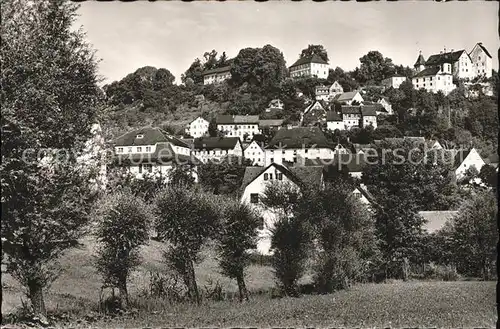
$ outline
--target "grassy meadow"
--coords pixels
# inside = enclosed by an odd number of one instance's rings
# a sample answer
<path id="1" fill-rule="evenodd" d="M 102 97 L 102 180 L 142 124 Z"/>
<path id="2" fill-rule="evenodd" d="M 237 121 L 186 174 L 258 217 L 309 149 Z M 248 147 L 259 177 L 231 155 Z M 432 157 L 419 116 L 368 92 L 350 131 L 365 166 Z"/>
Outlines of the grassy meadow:
<path id="1" fill-rule="evenodd" d="M 401 327 L 494 327 L 496 322 L 495 295 L 495 282 L 462 281 L 456 282 L 422 282 L 418 281 L 377 284 L 359 284 L 348 290 L 328 295 L 305 295 L 300 298 L 284 298 L 272 299 L 268 292 L 275 284 L 271 268 L 267 266 L 253 265 L 248 269 L 246 280 L 251 296 L 251 301 L 243 304 L 233 300 L 215 301 L 204 301 L 201 306 L 186 304 L 170 304 L 161 299 L 141 297 L 141 292 L 149 287 L 149 272 L 166 272 L 165 267 L 162 263 L 163 244 L 152 240 L 142 251 L 143 263 L 132 275 L 129 285 L 132 302 L 139 311 L 132 315 L 112 319 L 104 318 L 90 323 L 73 321 L 97 310 L 101 283 L 101 279 L 94 269 L 92 256 L 94 245 L 91 239 L 85 239 L 81 248 L 68 251 L 60 262 L 64 270 L 60 278 L 55 281 L 45 295 L 48 312 L 69 314 L 69 323 L 61 324 L 62 327 L 89 328 L 134 328 L 172 326 L 216 326 L 220 327 L 239 326 L 286 326 Z M 232 293 L 238 292 L 236 282 L 222 276 L 219 271 L 212 251 L 204 250 L 202 262 L 196 268 L 198 281 L 201 292 L 209 282 L 219 281 L 225 292 Z M 2 315 L 8 314 L 22 305 L 21 298 L 25 299 L 20 286 L 8 275 L 2 274 Z"/>

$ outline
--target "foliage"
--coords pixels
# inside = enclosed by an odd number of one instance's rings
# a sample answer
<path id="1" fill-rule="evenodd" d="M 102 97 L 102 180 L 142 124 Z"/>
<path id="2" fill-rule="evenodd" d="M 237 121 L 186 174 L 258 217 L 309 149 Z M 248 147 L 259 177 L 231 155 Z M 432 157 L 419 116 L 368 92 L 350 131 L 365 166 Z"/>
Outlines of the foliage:
<path id="1" fill-rule="evenodd" d="M 166 186 L 166 182 L 165 177 L 151 173 L 144 173 L 141 179 L 139 179 L 125 168 L 114 168 L 112 167 L 107 169 L 108 181 L 106 188 L 109 193 L 120 191 L 127 191 L 134 194 L 136 196 L 142 198 L 147 203 L 151 203 L 158 192 Z"/>
<path id="2" fill-rule="evenodd" d="M 46 312 L 43 291 L 59 274 L 54 262 L 66 249 L 77 244 L 89 219 L 88 212 L 94 196 L 89 181 L 96 173 L 83 166 L 78 159 L 84 149 L 84 143 L 91 138 L 91 126 L 98 120 L 100 90 L 97 86 L 97 66 L 92 50 L 84 40 L 84 34 L 81 30 L 73 31 L 72 27 L 78 7 L 72 3 L 45 1 L 32 2 L 10 1 L 2 3 L 1 86 L 2 163 L 1 168 L 2 203 L 2 249 L 8 271 L 26 288 L 35 313 L 44 316 Z"/>
<path id="3" fill-rule="evenodd" d="M 376 51 L 370 51 L 359 59 L 361 64 L 360 67 L 355 70 L 355 74 L 356 80 L 363 84 L 380 83 L 384 79 L 389 77 L 395 74 L 396 70 L 394 65 L 391 59 L 383 56 L 380 52 Z"/>
<path id="4" fill-rule="evenodd" d="M 337 80 L 342 87 L 344 92 L 352 91 L 357 89 L 359 88 L 359 84 L 354 78 L 352 73 L 350 72 L 346 72 L 341 68 L 339 67 L 334 68 L 336 69 L 329 69 L 329 74 L 327 79 L 327 83 L 331 85 L 332 84 Z"/>
<path id="5" fill-rule="evenodd" d="M 229 156 L 222 159 L 220 162 L 212 161 L 202 164 L 198 167 L 199 179 L 201 186 L 217 195 L 222 194 L 236 194 L 241 186 L 246 166 L 251 166 L 251 160 L 247 159 L 244 159 L 232 156 Z"/>
<path id="6" fill-rule="evenodd" d="M 239 290 L 240 300 L 248 300 L 248 291 L 244 279 L 245 273 L 245 269 L 250 263 L 250 257 L 249 250 L 256 249 L 256 244 L 259 224 L 261 220 L 256 212 L 249 205 L 240 203 L 236 198 L 235 200 L 228 200 L 225 204 L 223 214 L 223 220 L 221 224 L 221 231 L 218 238 L 218 243 L 219 265 L 222 269 L 222 273 L 230 278 L 237 280 Z"/>
<path id="7" fill-rule="evenodd" d="M 496 169 L 492 166 L 488 164 L 484 164 L 486 165 L 483 165 L 480 171 L 478 176 L 484 184 L 495 189 L 497 188 L 498 184 L 498 175 Z"/>
<path id="8" fill-rule="evenodd" d="M 149 237 L 149 228 L 153 220 L 151 211 L 145 203 L 138 197 L 126 191 L 119 191 L 104 198 L 100 204 L 96 214 L 98 220 L 95 234 L 99 246 L 97 253 L 96 265 L 98 270 L 103 277 L 104 286 L 117 287 L 120 292 L 121 304 L 125 309 L 129 304 L 127 285 L 127 280 L 132 270 L 140 264 L 139 253 L 139 248 L 147 242 Z"/>
<path id="9" fill-rule="evenodd" d="M 216 202 L 210 194 L 201 191 L 197 189 L 188 189 L 182 186 L 172 186 L 160 192 L 155 199 L 155 209 L 156 219 L 155 228 L 159 239 L 170 243 L 171 247 L 166 257 L 169 262 L 180 275 L 182 275 L 188 291 L 189 298 L 193 301 L 200 303 L 200 297 L 195 278 L 194 264 L 198 259 L 198 255 L 201 248 L 208 239 L 215 237 L 219 227 L 219 217 Z"/>
<path id="10" fill-rule="evenodd" d="M 307 48 L 302 50 L 300 55 L 300 58 L 308 58 L 314 56 L 312 55 L 316 55 L 318 56 L 322 59 L 327 62 L 329 62 L 329 60 L 327 52 L 325 48 L 321 45 L 314 45 L 310 44 Z"/>

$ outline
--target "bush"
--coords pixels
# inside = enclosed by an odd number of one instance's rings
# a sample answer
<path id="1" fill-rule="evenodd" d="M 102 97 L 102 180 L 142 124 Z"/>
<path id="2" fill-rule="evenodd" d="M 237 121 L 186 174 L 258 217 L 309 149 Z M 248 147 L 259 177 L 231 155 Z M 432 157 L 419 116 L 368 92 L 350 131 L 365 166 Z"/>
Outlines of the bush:
<path id="1" fill-rule="evenodd" d="M 457 281 L 463 277 L 457 272 L 456 267 L 449 265 L 436 265 L 432 263 L 426 265 L 423 274 L 423 279 L 429 279 L 447 281 Z"/>

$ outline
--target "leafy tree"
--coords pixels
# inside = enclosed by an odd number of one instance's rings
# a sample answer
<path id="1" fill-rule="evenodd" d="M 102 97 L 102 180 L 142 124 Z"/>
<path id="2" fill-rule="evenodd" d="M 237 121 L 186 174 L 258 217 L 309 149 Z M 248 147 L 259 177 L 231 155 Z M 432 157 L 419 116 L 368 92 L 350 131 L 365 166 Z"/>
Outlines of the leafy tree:
<path id="1" fill-rule="evenodd" d="M 239 200 L 229 200 L 225 204 L 221 226 L 221 231 L 218 238 L 218 242 L 219 265 L 225 275 L 237 281 L 240 301 L 248 300 L 248 292 L 244 278 L 244 273 L 245 269 L 250 263 L 250 255 L 248 250 L 254 249 L 257 247 L 256 243 L 258 235 L 258 228 L 261 220 L 256 212 L 249 205 L 240 203 Z"/>
<path id="2" fill-rule="evenodd" d="M 166 177 L 149 173 L 144 173 L 141 179 L 137 179 L 135 175 L 131 173 L 125 168 L 115 168 L 111 166 L 107 168 L 108 181 L 106 188 L 108 193 L 112 193 L 118 191 L 126 191 L 132 193 L 136 196 L 142 198 L 146 203 L 150 203 L 158 192 L 166 186 Z"/>
<path id="3" fill-rule="evenodd" d="M 483 165 L 479 173 L 479 177 L 483 183 L 490 187 L 494 188 L 496 189 L 498 185 L 498 175 L 495 168 L 488 164 L 484 164 L 486 165 Z"/>
<path id="4" fill-rule="evenodd" d="M 380 52 L 376 51 L 369 51 L 367 54 L 360 58 L 361 65 L 360 65 L 359 69 L 356 69 L 355 74 L 357 81 L 364 84 L 371 83 L 380 83 L 382 80 L 395 74 L 396 70 L 394 65 L 391 59 L 383 56 Z"/>
<path id="5" fill-rule="evenodd" d="M 98 224 L 97 229 L 95 234 L 99 245 L 96 259 L 97 268 L 103 277 L 105 284 L 118 288 L 122 307 L 126 309 L 129 305 L 127 282 L 129 276 L 134 267 L 140 265 L 139 248 L 147 242 L 149 237 L 148 232 L 153 220 L 151 211 L 145 203 L 138 197 L 129 192 L 119 191 L 106 197 L 101 203 L 97 212 Z"/>
<path id="6" fill-rule="evenodd" d="M 155 199 L 155 209 L 156 219 L 155 228 L 159 239 L 168 243 L 172 246 L 165 256 L 169 264 L 181 275 L 188 290 L 188 295 L 191 301 L 200 303 L 201 301 L 195 275 L 194 263 L 199 261 L 199 253 L 202 246 L 206 243 L 208 239 L 216 237 L 219 227 L 219 217 L 216 203 L 211 195 L 196 189 L 190 189 L 180 186 L 172 186 L 160 192 Z"/>
<path id="7" fill-rule="evenodd" d="M 210 137 L 219 137 L 220 133 L 217 128 L 217 125 L 215 117 L 210 120 L 208 128 L 208 132 Z"/>
<path id="8" fill-rule="evenodd" d="M 300 58 L 313 57 L 311 56 L 315 55 L 319 56 L 322 59 L 327 62 L 329 62 L 329 60 L 327 52 L 325 48 L 321 45 L 308 45 L 307 49 L 303 49 L 300 55 L 299 54 Z"/>
<path id="9" fill-rule="evenodd" d="M 214 162 L 210 161 L 204 164 L 202 164 L 198 167 L 199 179 L 201 186 L 217 195 L 222 194 L 233 194 L 237 193 L 242 183 L 246 166 L 251 166 L 251 160 L 234 157 L 227 157 L 218 162 Z"/>
<path id="10" fill-rule="evenodd" d="M 217 56 L 217 51 L 215 50 L 210 51 L 212 52 L 205 52 L 203 57 L 204 57 L 205 60 L 204 65 L 204 70 L 208 70 L 216 68 L 218 63 Z"/>
<path id="11" fill-rule="evenodd" d="M 97 86 L 97 67 L 93 51 L 85 41 L 83 31 L 71 29 L 78 7 L 73 3 L 47 1 L 27 2 L 14 0 L 2 3 L 1 86 L 1 117 L 2 137 L 1 150 L 2 158 L 0 179 L 2 188 L 2 248 L 7 271 L 25 287 L 35 313 L 41 316 L 46 314 L 43 291 L 59 274 L 55 261 L 66 250 L 75 245 L 84 232 L 94 194 L 88 181 L 96 174 L 77 161 L 91 135 L 91 126 L 96 122 L 99 108 L 99 90 Z"/>
<path id="12" fill-rule="evenodd" d="M 190 79 L 196 84 L 203 84 L 203 69 L 204 69 L 200 59 L 198 58 L 197 57 L 186 71 L 181 77 L 181 81 L 186 84 L 187 80 Z"/>
<path id="13" fill-rule="evenodd" d="M 373 132 L 372 136 L 374 140 L 381 140 L 387 138 L 399 138 L 403 137 L 403 135 L 401 131 L 396 127 L 392 125 L 381 125 L 383 126 L 378 126 L 376 130 Z"/>
<path id="14" fill-rule="evenodd" d="M 458 215 L 452 221 L 453 226 L 451 232 L 453 244 L 455 260 L 458 271 L 466 275 L 481 277 L 485 280 L 490 280 L 492 277 L 492 271 L 496 256 L 496 249 L 498 237 L 497 228 L 497 211 L 498 213 L 497 201 L 494 194 L 489 191 L 478 191 L 461 208 Z"/>
<path id="15" fill-rule="evenodd" d="M 338 67 L 334 68 L 336 69 L 329 69 L 329 74 L 327 80 L 328 85 L 329 84 L 333 84 L 337 80 L 342 87 L 345 93 L 346 92 L 355 90 L 359 88 L 359 83 L 354 79 L 353 75 L 349 72 L 345 72 L 342 68 Z"/>

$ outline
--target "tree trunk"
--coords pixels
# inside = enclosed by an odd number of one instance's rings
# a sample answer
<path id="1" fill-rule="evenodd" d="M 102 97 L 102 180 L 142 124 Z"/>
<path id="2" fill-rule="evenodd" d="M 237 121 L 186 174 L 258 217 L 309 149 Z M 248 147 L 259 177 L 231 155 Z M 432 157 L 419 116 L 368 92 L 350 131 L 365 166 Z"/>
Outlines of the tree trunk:
<path id="1" fill-rule="evenodd" d="M 121 303 L 121 307 L 125 310 L 129 308 L 129 300 L 127 286 L 125 281 L 123 284 L 122 282 L 118 288 L 119 290 L 119 294 Z"/>
<path id="2" fill-rule="evenodd" d="M 196 281 L 194 266 L 193 262 L 191 260 L 187 260 L 186 267 L 186 272 L 188 284 L 188 292 L 190 299 L 200 305 L 201 301 Z"/>
<path id="3" fill-rule="evenodd" d="M 37 282 L 33 282 L 33 281 L 28 284 L 29 296 L 35 315 L 39 316 L 43 316 L 43 318 L 46 318 L 46 309 L 44 301 L 43 292 L 43 287 Z"/>
<path id="4" fill-rule="evenodd" d="M 243 300 L 247 301 L 249 300 L 248 291 L 245 284 L 243 272 L 237 277 L 237 282 L 239 290 L 239 298 L 241 303 Z"/>

